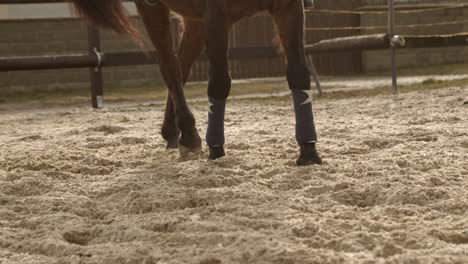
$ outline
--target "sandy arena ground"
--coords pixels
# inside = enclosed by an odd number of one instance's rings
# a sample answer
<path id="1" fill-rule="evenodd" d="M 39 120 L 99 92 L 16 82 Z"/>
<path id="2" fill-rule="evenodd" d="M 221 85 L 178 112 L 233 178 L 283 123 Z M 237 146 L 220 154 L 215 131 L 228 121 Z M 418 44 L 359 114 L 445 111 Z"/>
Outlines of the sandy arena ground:
<path id="1" fill-rule="evenodd" d="M 394 96 L 319 101 L 314 104 L 320 139 L 319 149 L 325 161 L 324 165 L 301 168 L 294 165 L 297 151 L 293 133 L 294 121 L 290 98 L 251 101 L 247 100 L 230 101 L 227 113 L 227 157 L 215 162 L 207 162 L 205 154 L 180 160 L 177 151 L 166 151 L 158 132 L 163 115 L 162 107 L 116 106 L 99 111 L 83 108 L 19 111 L 0 111 L 0 263 L 143 263 L 147 264 L 190 263 L 214 264 L 221 263 L 274 263 L 279 264 L 308 263 L 423 264 L 468 263 L 468 106 L 462 103 L 467 99 L 468 87 L 459 87 Z M 207 107 L 202 103 L 193 106 L 200 132 L 204 134 Z"/>

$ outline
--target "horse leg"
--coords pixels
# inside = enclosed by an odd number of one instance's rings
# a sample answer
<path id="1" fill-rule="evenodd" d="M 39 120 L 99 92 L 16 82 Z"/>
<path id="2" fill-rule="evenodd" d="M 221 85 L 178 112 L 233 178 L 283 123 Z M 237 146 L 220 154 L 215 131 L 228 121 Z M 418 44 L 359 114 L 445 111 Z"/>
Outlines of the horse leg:
<path id="1" fill-rule="evenodd" d="M 200 56 L 204 49 L 205 43 L 205 28 L 202 22 L 191 20 L 184 20 L 184 30 L 182 34 L 182 38 L 178 48 L 177 56 L 181 66 L 183 80 L 184 87 L 190 75 L 190 71 L 194 61 Z M 169 92 L 166 105 L 165 116 L 161 131 L 161 133 L 166 140 L 168 149 L 177 148 L 178 144 L 179 132 L 175 122 L 175 118 L 174 105 L 171 96 Z"/>
<path id="2" fill-rule="evenodd" d="M 304 50 L 304 22 L 303 3 L 300 1 L 291 1 L 289 5 L 271 12 L 277 27 L 284 50 L 287 62 L 286 74 L 289 87 L 293 96 L 296 121 L 296 139 L 300 147 L 300 155 L 296 165 L 302 166 L 316 164 L 321 164 L 322 162 L 316 150 L 317 136 L 314 123 L 314 118 L 312 108 L 312 92 L 310 82 L 310 72 L 307 66 Z"/>
<path id="3" fill-rule="evenodd" d="M 210 107 L 208 115 L 208 125 L 206 137 L 206 141 L 209 148 L 209 159 L 213 160 L 225 156 L 224 147 L 225 140 L 224 135 L 224 118 L 226 102 L 230 92 L 231 86 L 231 78 L 229 73 L 229 69 L 227 53 L 228 47 L 228 33 L 230 25 L 223 9 L 220 5 L 221 1 L 207 1 L 207 13 L 206 22 L 207 36 L 206 45 L 207 53 L 210 65 L 208 89 L 208 95 Z"/>
<path id="4" fill-rule="evenodd" d="M 206 30 L 205 26 L 203 22 L 194 20 L 184 19 L 184 29 L 181 41 L 178 49 L 177 56 L 181 64 L 182 71 L 183 77 L 184 86 L 190 76 L 191 68 L 194 62 L 202 53 L 204 51 L 206 38 Z"/>
<path id="5" fill-rule="evenodd" d="M 168 92 L 167 98 L 164 118 L 163 123 L 161 129 L 161 134 L 165 141 L 166 140 L 167 144 L 166 148 L 169 149 L 177 149 L 178 147 L 178 142 L 179 136 L 180 134 L 176 124 L 175 113 L 173 101 L 173 99 L 170 92 Z"/>
<path id="6" fill-rule="evenodd" d="M 179 148 L 180 150 L 189 151 L 198 150 L 201 146 L 201 139 L 195 127 L 195 119 L 188 107 L 185 98 L 183 90 L 183 77 L 180 63 L 173 49 L 173 45 L 170 26 L 169 11 L 167 7 L 160 3 L 149 5 L 144 1 L 134 1 L 146 27 L 149 35 L 158 53 L 160 61 L 160 68 L 162 75 L 169 90 L 168 105 L 166 113 L 162 132 L 162 136 L 173 146 L 176 138 L 178 138 Z M 179 130 L 181 134 L 179 139 L 178 137 Z"/>

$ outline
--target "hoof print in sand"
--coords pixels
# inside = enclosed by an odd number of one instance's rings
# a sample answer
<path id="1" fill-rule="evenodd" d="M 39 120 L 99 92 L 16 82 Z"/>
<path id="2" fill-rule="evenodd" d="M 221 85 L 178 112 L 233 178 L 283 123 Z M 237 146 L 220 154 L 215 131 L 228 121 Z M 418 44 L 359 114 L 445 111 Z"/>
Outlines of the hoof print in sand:
<path id="1" fill-rule="evenodd" d="M 44 138 L 40 135 L 28 135 L 30 136 L 25 136 L 20 138 L 19 141 L 35 141 L 43 139 Z"/>
<path id="2" fill-rule="evenodd" d="M 383 149 L 392 148 L 392 147 L 401 143 L 401 141 L 389 138 L 375 138 L 371 139 L 368 139 L 362 142 L 366 145 L 370 148 L 373 149 Z"/>
<path id="3" fill-rule="evenodd" d="M 463 244 L 468 244 L 468 228 L 467 230 L 461 231 L 448 231 L 432 230 L 428 233 L 432 236 L 438 239 L 447 243 L 458 245 Z"/>
<path id="4" fill-rule="evenodd" d="M 132 137 L 125 137 L 121 139 L 122 144 L 129 145 L 134 145 L 143 144 L 147 142 L 148 141 L 144 138 Z"/>
<path id="5" fill-rule="evenodd" d="M 400 247 L 390 243 L 385 243 L 384 245 L 377 248 L 374 252 L 377 257 L 386 258 L 396 255 L 404 253 L 404 250 Z"/>
<path id="6" fill-rule="evenodd" d="M 307 221 L 301 225 L 298 226 L 293 228 L 292 229 L 293 234 L 298 237 L 303 238 L 313 237 L 314 236 L 319 232 L 320 228 L 316 223 L 309 221 Z"/>
<path id="7" fill-rule="evenodd" d="M 82 231 L 75 230 L 71 230 L 63 233 L 63 239 L 69 243 L 74 244 L 85 246 L 86 245 L 93 239 L 95 235 L 93 231 L 89 230 L 80 230 Z"/>
<path id="8" fill-rule="evenodd" d="M 379 201 L 379 197 L 384 193 L 383 188 L 376 186 L 375 187 L 361 188 L 351 188 L 335 192 L 332 196 L 338 202 L 344 205 L 350 206 L 354 206 L 362 208 L 371 207 L 376 205 Z"/>
<path id="9" fill-rule="evenodd" d="M 217 258 L 206 258 L 202 260 L 198 263 L 201 264 L 222 264 L 222 261 Z"/>
<path id="10" fill-rule="evenodd" d="M 87 131 L 102 132 L 107 135 L 110 134 L 117 134 L 127 129 L 125 128 L 117 126 L 103 125 L 102 126 L 94 127 L 89 128 Z"/>

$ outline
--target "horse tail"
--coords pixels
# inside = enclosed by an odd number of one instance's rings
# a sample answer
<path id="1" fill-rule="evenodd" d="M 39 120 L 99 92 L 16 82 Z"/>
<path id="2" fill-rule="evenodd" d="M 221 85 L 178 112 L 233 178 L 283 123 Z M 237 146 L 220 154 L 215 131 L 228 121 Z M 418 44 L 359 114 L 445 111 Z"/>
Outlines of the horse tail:
<path id="1" fill-rule="evenodd" d="M 118 33 L 127 35 L 139 45 L 144 47 L 140 32 L 136 29 L 123 5 L 121 0 L 68 0 L 73 6 L 79 16 L 83 17 L 92 23 L 103 28 L 112 30 Z"/>

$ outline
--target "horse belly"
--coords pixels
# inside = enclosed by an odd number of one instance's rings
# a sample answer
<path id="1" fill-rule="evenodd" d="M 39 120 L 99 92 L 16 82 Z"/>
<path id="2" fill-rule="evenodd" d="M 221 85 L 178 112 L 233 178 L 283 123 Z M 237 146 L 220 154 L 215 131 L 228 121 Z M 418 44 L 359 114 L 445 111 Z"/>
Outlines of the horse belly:
<path id="1" fill-rule="evenodd" d="M 186 1 L 178 0 L 161 0 L 170 10 L 179 15 L 185 18 L 197 19 L 202 19 L 204 15 L 206 0 L 184 0 Z"/>
<path id="2" fill-rule="evenodd" d="M 245 17 L 249 17 L 263 11 L 267 11 L 271 8 L 273 0 L 240 0 L 230 1 L 228 0 L 226 6 L 226 11 L 228 15 L 232 21 L 236 21 L 240 19 Z"/>

